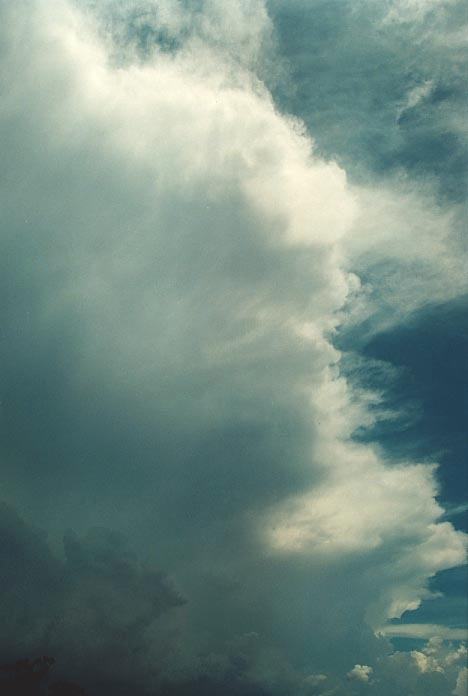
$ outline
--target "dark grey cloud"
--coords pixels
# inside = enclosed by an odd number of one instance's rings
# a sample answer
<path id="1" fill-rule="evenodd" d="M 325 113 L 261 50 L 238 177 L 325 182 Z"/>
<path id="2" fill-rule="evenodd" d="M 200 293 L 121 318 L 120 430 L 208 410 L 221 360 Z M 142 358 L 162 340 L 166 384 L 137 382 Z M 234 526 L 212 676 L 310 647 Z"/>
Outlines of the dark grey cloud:
<path id="1" fill-rule="evenodd" d="M 44 534 L 28 526 L 13 509 L 2 503 L 1 514 L 1 552 L 2 562 L 1 587 L 3 626 L 1 637 L 2 663 L 25 657 L 34 657 L 45 654 L 56 658 L 59 674 L 70 676 L 92 686 L 107 681 L 120 682 L 122 694 L 125 684 L 143 688 L 155 681 L 174 640 L 168 626 L 159 625 L 166 612 L 175 612 L 186 601 L 162 572 L 142 565 L 127 549 L 120 534 L 102 529 L 91 530 L 82 540 L 70 531 L 64 537 L 62 554 L 52 553 Z M 151 637 L 156 625 L 160 634 L 159 642 Z"/>

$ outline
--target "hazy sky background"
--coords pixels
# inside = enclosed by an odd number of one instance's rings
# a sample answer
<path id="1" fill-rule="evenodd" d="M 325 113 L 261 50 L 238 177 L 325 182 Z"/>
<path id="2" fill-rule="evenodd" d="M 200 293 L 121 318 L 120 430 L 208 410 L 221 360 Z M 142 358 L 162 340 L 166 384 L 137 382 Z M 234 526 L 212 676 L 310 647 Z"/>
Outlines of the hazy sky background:
<path id="1" fill-rule="evenodd" d="M 468 296 L 466 214 L 467 167 L 467 11 L 459 0 L 113 0 L 0 0 L 1 418 L 0 595 L 2 660 L 49 653 L 57 658 L 57 672 L 84 683 L 90 694 L 274 696 L 463 696 L 466 691 L 466 517 Z"/>

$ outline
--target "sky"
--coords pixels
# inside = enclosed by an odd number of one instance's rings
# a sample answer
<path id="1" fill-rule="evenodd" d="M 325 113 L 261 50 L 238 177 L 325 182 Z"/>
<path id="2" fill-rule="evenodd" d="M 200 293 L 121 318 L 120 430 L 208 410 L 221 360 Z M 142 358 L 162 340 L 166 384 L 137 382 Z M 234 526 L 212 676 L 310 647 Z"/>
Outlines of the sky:
<path id="1" fill-rule="evenodd" d="M 81 682 L 90 696 L 391 696 L 464 696 L 467 687 L 466 618 L 468 299 L 466 213 L 468 156 L 466 84 L 468 24 L 465 2 L 457 0 L 8 0 L 0 0 L 0 208 L 1 386 L 0 409 L 0 662 L 52 654 L 57 675 Z"/>

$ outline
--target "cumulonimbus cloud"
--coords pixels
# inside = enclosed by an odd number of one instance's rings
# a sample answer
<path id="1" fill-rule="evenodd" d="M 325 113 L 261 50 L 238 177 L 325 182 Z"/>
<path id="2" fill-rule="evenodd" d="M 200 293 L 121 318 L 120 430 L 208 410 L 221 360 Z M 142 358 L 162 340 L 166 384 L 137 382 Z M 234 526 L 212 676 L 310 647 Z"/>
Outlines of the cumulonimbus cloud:
<path id="1" fill-rule="evenodd" d="M 12 463 L 5 478 L 6 497 L 25 509 L 31 504 L 41 525 L 52 529 L 102 522 L 126 531 L 138 545 L 174 571 L 188 597 L 184 655 L 193 668 L 193 644 L 210 655 L 215 646 L 257 631 L 268 649 L 285 655 L 285 662 L 331 668 L 326 642 L 333 642 L 343 664 L 365 664 L 359 650 L 380 651 L 372 632 L 389 616 L 399 616 L 428 596 L 427 580 L 438 571 L 464 562 L 463 536 L 440 518 L 434 467 L 409 461 L 390 466 L 380 452 L 352 440 L 354 429 L 371 417 L 340 370 L 340 354 L 331 341 L 349 303 L 359 294 L 358 263 L 376 269 L 389 254 L 397 265 L 409 252 L 424 265 L 419 246 L 402 237 L 392 250 L 392 226 L 402 213 L 394 194 L 351 189 L 341 167 L 318 157 L 301 123 L 280 113 L 254 70 L 260 59 L 253 47 L 264 35 L 269 22 L 262 2 L 239 3 L 233 15 L 234 39 L 228 40 L 230 25 L 214 39 L 222 4 L 210 1 L 191 23 L 166 3 L 145 22 L 140 10 L 128 33 L 108 29 L 109 16 L 70 2 L 1 5 L 2 79 L 1 134 L 6 144 L 1 201 L 4 212 L 2 271 L 6 291 L 4 365 L 7 372 L 6 407 L 12 426 L 3 457 Z M 159 27 L 172 39 L 150 52 L 135 49 L 143 33 Z M 430 268 L 444 243 L 433 232 Z M 234 46 L 250 46 L 249 60 L 237 60 Z M 35 499 L 38 485 L 55 502 L 42 504 Z M 252 670 L 272 678 L 261 659 Z M 427 213 L 428 218 L 448 224 L 446 216 Z M 401 296 L 392 291 L 392 302 L 401 308 Z M 378 217 L 388 214 L 388 234 Z M 119 5 L 125 16 L 137 6 Z"/>

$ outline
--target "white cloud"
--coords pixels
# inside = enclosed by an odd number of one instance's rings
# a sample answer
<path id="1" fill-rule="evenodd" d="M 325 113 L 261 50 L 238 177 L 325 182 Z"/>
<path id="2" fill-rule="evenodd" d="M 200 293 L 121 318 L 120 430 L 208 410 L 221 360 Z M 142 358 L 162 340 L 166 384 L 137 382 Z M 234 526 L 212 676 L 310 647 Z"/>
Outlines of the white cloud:
<path id="1" fill-rule="evenodd" d="M 352 670 L 347 674 L 348 679 L 360 681 L 365 683 L 369 682 L 369 680 L 373 672 L 373 668 L 367 665 L 362 665 L 356 664 Z"/>
<path id="2" fill-rule="evenodd" d="M 422 22 L 430 12 L 441 12 L 458 0 L 390 0 L 388 10 L 383 23 Z"/>
<path id="3" fill-rule="evenodd" d="M 457 649 L 449 653 L 445 658 L 445 663 L 448 667 L 462 660 L 466 661 L 468 652 L 465 644 L 461 644 Z"/>
<path id="4" fill-rule="evenodd" d="M 426 646 L 417 651 L 407 652 L 396 652 L 379 660 L 375 667 L 373 678 L 375 693 L 381 696 L 390 696 L 395 693 L 410 694 L 417 696 L 425 696 L 429 694 L 436 696 L 452 693 L 456 685 L 459 672 L 459 665 L 455 662 L 450 662 L 450 658 L 455 652 L 451 643 L 430 641 Z"/>
<path id="5" fill-rule="evenodd" d="M 453 691 L 454 696 L 465 696 L 467 692 L 468 686 L 468 668 L 464 667 L 460 671 L 458 675 L 456 685 Z"/>
<path id="6" fill-rule="evenodd" d="M 405 529 L 416 530 L 419 525 L 426 536 L 428 523 L 441 513 L 434 500 L 432 468 L 423 466 L 385 468 L 368 448 L 348 447 L 334 447 L 335 462 L 347 461 L 348 467 L 345 472 L 339 464 L 337 470 L 327 483 L 303 499 L 296 500 L 284 511 L 284 524 L 278 521 L 272 537 L 272 543 L 280 549 L 288 550 L 349 553 L 375 548 L 383 544 L 388 536 L 403 535 Z M 420 500 L 415 508 L 415 498 Z"/>
<path id="7" fill-rule="evenodd" d="M 379 633 L 388 636 L 430 639 L 434 637 L 439 637 L 444 640 L 463 640 L 467 638 L 467 633 L 466 629 L 458 628 L 453 628 L 448 626 L 431 624 L 422 624 L 411 623 L 407 624 L 388 624 L 379 629 Z"/>
<path id="8" fill-rule="evenodd" d="M 411 655 L 420 672 L 423 673 L 434 671 L 443 672 L 443 668 L 439 665 L 436 659 L 431 657 L 426 654 L 419 651 L 412 651 Z"/>
<path id="9" fill-rule="evenodd" d="M 400 118 L 403 113 L 413 108 L 425 100 L 430 95 L 433 90 L 434 86 L 433 80 L 427 80 L 412 88 L 407 94 L 404 103 L 399 108 L 397 114 L 397 118 Z"/>
<path id="10" fill-rule="evenodd" d="M 447 207 L 438 204 L 429 186 L 414 185 L 405 176 L 402 180 L 369 189 L 361 188 L 359 192 L 360 203 L 352 231 L 342 242 L 348 264 L 358 274 L 366 278 L 366 283 L 356 291 L 358 300 L 361 293 L 361 301 L 342 319 L 347 326 L 369 320 L 369 333 L 390 329 L 430 303 L 449 301 L 468 292 L 468 283 L 464 269 L 466 255 L 463 232 L 463 213 L 459 205 Z"/>

